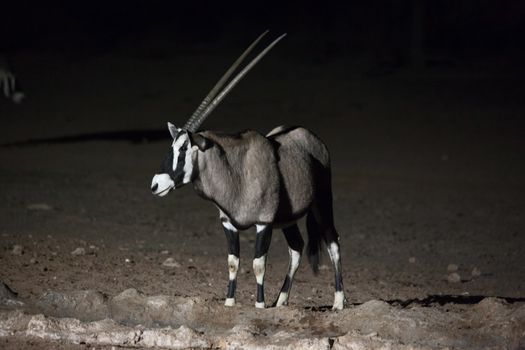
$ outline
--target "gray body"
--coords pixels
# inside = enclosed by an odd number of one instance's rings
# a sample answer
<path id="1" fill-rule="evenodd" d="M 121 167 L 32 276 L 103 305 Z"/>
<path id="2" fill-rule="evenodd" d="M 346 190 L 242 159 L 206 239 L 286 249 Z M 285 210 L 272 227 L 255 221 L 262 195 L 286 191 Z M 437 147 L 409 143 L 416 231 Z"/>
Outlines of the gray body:
<path id="1" fill-rule="evenodd" d="M 229 280 L 225 306 L 235 306 L 235 295 L 240 259 L 239 231 L 255 226 L 257 230 L 253 268 L 257 283 L 255 307 L 262 308 L 266 306 L 264 296 L 264 279 L 267 253 L 270 245 L 273 229 L 281 228 L 289 248 L 290 262 L 285 279 L 275 306 L 287 305 L 293 280 L 305 245 L 296 221 L 306 214 L 308 238 L 307 254 L 314 272 L 318 271 L 320 246 L 325 243 L 334 268 L 335 280 L 335 291 L 333 309 L 339 310 L 344 307 L 344 296 L 338 234 L 334 226 L 333 218 L 330 161 L 328 150 L 321 140 L 305 128 L 297 127 L 277 127 L 266 136 L 254 131 L 246 131 L 233 136 L 209 131 L 198 132 L 200 125 L 239 81 L 284 35 L 278 37 L 223 87 L 242 61 L 267 32 L 253 42 L 225 73 L 181 129 L 168 122 L 168 128 L 173 139 L 172 147 L 161 165 L 160 171 L 152 179 L 151 190 L 154 195 L 163 197 L 175 189 L 191 182 L 201 196 L 215 203 L 219 210 L 220 217 L 228 243 L 228 258 Z"/>
<path id="2" fill-rule="evenodd" d="M 254 131 L 246 131 L 237 135 L 228 135 L 205 131 L 200 134 L 213 142 L 214 146 L 204 152 L 196 152 L 197 175 L 193 181 L 194 186 L 198 193 L 215 203 L 238 229 L 244 229 L 257 224 L 261 225 L 273 223 L 274 227 L 282 227 L 294 222 L 306 213 L 315 197 L 315 183 L 322 181 L 322 177 L 329 177 L 329 154 L 324 144 L 308 130 L 299 127 L 295 128 L 278 127 L 266 136 Z"/>

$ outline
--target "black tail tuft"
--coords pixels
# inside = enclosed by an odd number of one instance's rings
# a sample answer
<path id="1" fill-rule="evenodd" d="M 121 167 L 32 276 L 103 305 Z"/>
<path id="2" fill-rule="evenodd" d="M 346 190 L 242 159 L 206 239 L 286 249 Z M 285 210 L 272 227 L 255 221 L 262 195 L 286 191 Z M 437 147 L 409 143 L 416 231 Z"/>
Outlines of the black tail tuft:
<path id="1" fill-rule="evenodd" d="M 311 211 L 307 216 L 306 227 L 307 225 L 308 241 L 307 248 L 308 260 L 312 269 L 315 275 L 319 270 L 320 257 L 321 241 L 321 235 L 319 231 L 319 227 Z"/>

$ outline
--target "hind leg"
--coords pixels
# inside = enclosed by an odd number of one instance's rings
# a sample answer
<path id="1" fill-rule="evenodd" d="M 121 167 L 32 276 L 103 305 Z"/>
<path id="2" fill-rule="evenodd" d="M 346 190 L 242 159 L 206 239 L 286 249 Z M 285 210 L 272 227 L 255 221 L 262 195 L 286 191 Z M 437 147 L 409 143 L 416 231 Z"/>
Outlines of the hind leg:
<path id="1" fill-rule="evenodd" d="M 334 269 L 335 287 L 334 301 L 332 309 L 335 310 L 343 310 L 345 301 L 344 293 L 342 277 L 342 271 L 340 253 L 340 247 L 338 241 L 327 242 L 327 247 L 330 258 Z"/>
<path id="2" fill-rule="evenodd" d="M 339 237 L 334 225 L 333 220 L 331 192 L 327 192 L 319 205 L 314 208 L 314 215 L 321 235 L 326 244 L 327 248 L 334 271 L 334 282 L 335 288 L 333 310 L 341 310 L 344 308 L 345 300 L 342 276 L 342 268 L 340 252 Z"/>
<path id="3" fill-rule="evenodd" d="M 289 247 L 288 251 L 289 251 L 290 258 L 287 275 L 286 276 L 277 301 L 275 302 L 274 306 L 278 306 L 287 305 L 290 291 L 295 273 L 299 265 L 300 260 L 302 252 L 304 246 L 304 242 L 302 238 L 297 223 L 282 230 L 284 234 Z"/>

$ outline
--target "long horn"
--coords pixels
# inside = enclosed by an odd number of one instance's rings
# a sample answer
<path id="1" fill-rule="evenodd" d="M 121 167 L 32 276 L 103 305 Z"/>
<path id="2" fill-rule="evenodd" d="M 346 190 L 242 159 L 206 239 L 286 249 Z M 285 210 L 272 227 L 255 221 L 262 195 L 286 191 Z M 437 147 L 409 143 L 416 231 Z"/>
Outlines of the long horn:
<path id="1" fill-rule="evenodd" d="M 258 43 L 258 42 L 270 31 L 266 30 L 250 45 L 232 65 L 220 79 L 204 99 L 188 120 L 183 128 L 183 129 L 188 130 L 210 102 L 216 95 L 231 75 L 244 59 Z"/>
<path id="2" fill-rule="evenodd" d="M 224 98 L 236 85 L 253 67 L 262 58 L 284 37 L 286 36 L 286 32 L 275 40 L 269 45 L 232 79 L 229 83 L 214 99 L 199 116 L 198 115 L 190 126 L 189 124 L 187 130 L 193 132 L 197 131 L 200 126 L 204 121 L 207 117 L 217 106 Z"/>

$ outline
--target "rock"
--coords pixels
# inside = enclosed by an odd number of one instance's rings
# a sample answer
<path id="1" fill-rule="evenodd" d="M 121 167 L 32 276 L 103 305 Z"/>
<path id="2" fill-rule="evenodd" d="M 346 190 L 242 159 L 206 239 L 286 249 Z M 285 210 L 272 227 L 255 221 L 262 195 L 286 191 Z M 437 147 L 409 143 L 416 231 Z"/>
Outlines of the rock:
<path id="1" fill-rule="evenodd" d="M 11 288 L 4 283 L 0 281 L 0 304 L 3 304 L 8 303 L 8 300 L 16 300 L 17 298 L 17 293 L 11 290 Z"/>
<path id="2" fill-rule="evenodd" d="M 152 348 L 181 349 L 197 348 L 202 349 L 215 348 L 207 338 L 190 328 L 183 326 L 176 329 L 169 328 L 142 329 L 144 327 L 132 327 L 121 325 L 109 319 L 91 322 L 83 322 L 76 319 L 47 317 L 41 314 L 33 315 L 26 315 L 21 312 L 12 312 L 4 319 L 0 317 L 0 335 L 3 335 L 2 331 L 7 330 L 6 335 L 17 333 L 32 337 L 53 341 L 61 340 L 61 347 L 70 348 L 67 343 L 80 344 L 89 344 L 89 348 L 108 347 L 112 349 L 119 347 L 130 348 Z"/>
<path id="3" fill-rule="evenodd" d="M 50 211 L 54 209 L 52 206 L 46 203 L 35 203 L 27 206 L 28 211 L 29 210 L 36 211 Z"/>
<path id="4" fill-rule="evenodd" d="M 454 272 L 458 271 L 458 265 L 452 263 L 447 266 L 447 271 L 450 272 Z"/>
<path id="5" fill-rule="evenodd" d="M 162 264 L 162 266 L 163 266 L 171 268 L 180 268 L 181 266 L 182 265 L 175 260 L 176 259 L 169 257 L 171 258 L 167 258 Z"/>
<path id="6" fill-rule="evenodd" d="M 450 283 L 456 283 L 461 282 L 461 278 L 459 274 L 456 272 L 452 272 L 454 273 L 450 273 L 447 277 L 447 281 Z"/>
<path id="7" fill-rule="evenodd" d="M 211 348 L 212 344 L 205 338 L 192 329 L 185 326 L 181 326 L 177 329 L 173 330 L 169 328 L 159 329 L 152 329 L 144 330 L 141 335 L 140 346 L 167 348 L 174 349 L 205 348 Z"/>
<path id="8" fill-rule="evenodd" d="M 379 349 L 395 349 L 397 350 L 404 349 L 403 347 L 399 347 L 400 344 L 391 344 L 393 342 L 382 339 L 375 334 L 365 335 L 361 335 L 354 331 L 353 331 L 346 334 L 335 339 L 332 349 L 337 350 L 356 350 Z M 406 349 L 413 349 L 407 346 Z"/>
<path id="9" fill-rule="evenodd" d="M 487 318 L 493 317 L 500 316 L 506 317 L 508 313 L 509 309 L 508 308 L 508 304 L 502 299 L 491 297 L 487 297 L 482 300 L 477 304 L 473 307 L 472 311 L 477 313 L 481 316 Z"/>
<path id="10" fill-rule="evenodd" d="M 159 253 L 163 255 L 168 255 L 170 252 L 167 250 L 163 250 Z"/>
<path id="11" fill-rule="evenodd" d="M 185 325 L 199 317 L 208 317 L 209 309 L 209 305 L 199 298 L 179 297 L 174 297 L 162 295 L 151 296 L 147 296 L 134 289 L 128 289 L 112 298 L 110 302 L 110 309 L 112 317 L 115 321 L 131 324 L 138 324 L 147 325 L 158 324 L 176 326 Z"/>
<path id="12" fill-rule="evenodd" d="M 391 309 L 391 306 L 387 303 L 383 301 L 377 300 L 371 300 L 359 305 L 356 309 L 356 313 L 360 314 L 375 315 L 384 315 L 389 313 Z"/>
<path id="13" fill-rule="evenodd" d="M 14 245 L 12 249 L 12 254 L 15 255 L 19 256 L 23 254 L 24 253 L 23 246 L 21 245 Z"/>
<path id="14" fill-rule="evenodd" d="M 86 290 L 84 291 L 76 291 L 63 293 L 52 291 L 48 291 L 41 296 L 37 302 L 37 306 L 47 315 L 59 317 L 72 317 L 77 318 L 83 321 L 91 321 L 100 320 L 109 317 L 108 299 L 104 294 L 93 290 Z"/>
<path id="15" fill-rule="evenodd" d="M 416 258 L 415 257 L 411 257 L 408 259 L 409 263 L 414 264 L 416 262 Z"/>
<path id="16" fill-rule="evenodd" d="M 73 251 L 70 253 L 75 256 L 85 255 L 86 253 L 85 249 L 83 247 L 79 247 L 77 248 Z"/>
<path id="17" fill-rule="evenodd" d="M 293 349 L 302 350 L 330 350 L 330 343 L 327 337 L 316 338 L 312 337 L 298 336 L 296 332 L 283 331 L 279 331 L 267 337 L 261 335 L 259 328 L 249 325 L 236 325 L 225 334 L 217 337 L 212 343 L 221 349 L 254 349 L 277 350 Z"/>
<path id="18" fill-rule="evenodd" d="M 482 275 L 481 270 L 476 267 L 474 267 L 471 272 L 471 276 L 474 277 L 478 277 Z"/>

